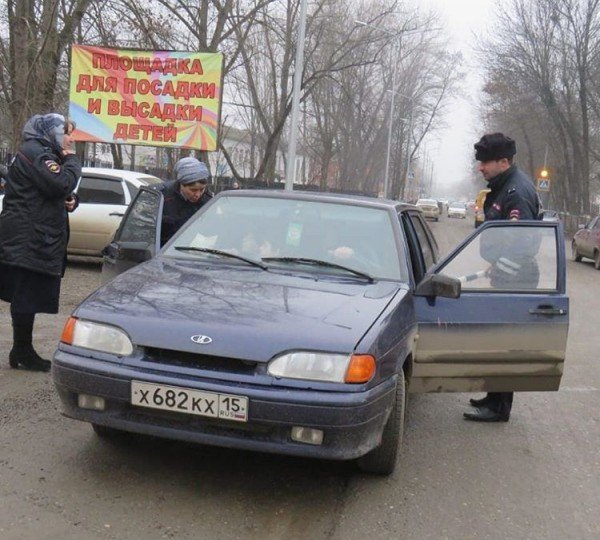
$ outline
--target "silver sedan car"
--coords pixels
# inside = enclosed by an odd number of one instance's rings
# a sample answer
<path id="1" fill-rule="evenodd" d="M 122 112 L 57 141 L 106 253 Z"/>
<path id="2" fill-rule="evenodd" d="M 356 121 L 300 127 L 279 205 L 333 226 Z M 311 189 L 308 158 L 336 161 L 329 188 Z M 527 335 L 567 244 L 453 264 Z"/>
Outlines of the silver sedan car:
<path id="1" fill-rule="evenodd" d="M 69 215 L 70 225 L 70 238 L 67 250 L 69 254 L 77 255 L 100 256 L 103 250 L 111 241 L 129 205 L 136 195 L 140 187 L 161 184 L 163 180 L 148 174 L 126 170 L 103 168 L 83 167 L 82 172 L 82 177 L 76 189 L 79 197 L 79 206 L 76 211 Z"/>
<path id="2" fill-rule="evenodd" d="M 417 207 L 420 208 L 426 218 L 434 219 L 435 221 L 439 221 L 440 212 L 438 204 L 436 200 L 430 199 L 419 199 L 416 204 Z"/>

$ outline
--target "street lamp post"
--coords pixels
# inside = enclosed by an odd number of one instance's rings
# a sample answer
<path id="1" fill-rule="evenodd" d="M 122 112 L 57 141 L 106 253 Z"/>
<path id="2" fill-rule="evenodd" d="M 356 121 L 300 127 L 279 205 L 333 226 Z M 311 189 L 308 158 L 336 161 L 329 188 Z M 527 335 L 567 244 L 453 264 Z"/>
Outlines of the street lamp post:
<path id="1" fill-rule="evenodd" d="M 285 190 L 292 191 L 296 176 L 296 154 L 298 123 L 300 93 L 303 68 L 304 47 L 306 23 L 307 0 L 301 0 L 300 17 L 295 62 L 295 68 L 293 81 L 292 102 L 292 113 L 290 130 L 290 134 L 285 185 Z"/>
<path id="2" fill-rule="evenodd" d="M 390 112 L 388 122 L 388 133 L 387 144 L 386 159 L 384 181 L 384 198 L 387 198 L 389 193 L 389 175 L 391 151 L 392 134 L 394 109 L 396 88 L 396 67 L 399 55 L 399 45 L 394 47 L 393 62 L 391 99 L 390 104 Z"/>
<path id="3" fill-rule="evenodd" d="M 405 169 L 404 182 L 402 186 L 402 197 L 404 197 L 404 191 L 406 186 L 408 182 L 410 170 L 410 155 L 411 137 L 413 118 L 413 113 L 414 103 L 411 105 L 409 118 L 407 132 L 407 136 L 406 143 L 407 141 L 405 164 Z M 408 98 L 412 101 L 413 101 L 413 98 Z"/>

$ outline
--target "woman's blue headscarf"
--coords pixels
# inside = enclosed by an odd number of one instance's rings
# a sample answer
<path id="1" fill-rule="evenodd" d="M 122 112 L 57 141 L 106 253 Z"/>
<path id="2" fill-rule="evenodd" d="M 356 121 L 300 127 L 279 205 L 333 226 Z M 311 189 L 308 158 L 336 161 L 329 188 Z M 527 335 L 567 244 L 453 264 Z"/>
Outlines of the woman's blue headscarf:
<path id="1" fill-rule="evenodd" d="M 65 119 L 62 115 L 55 113 L 50 113 L 43 115 L 35 115 L 28 120 L 25 125 L 22 132 L 24 141 L 36 139 L 49 144 L 51 148 L 60 154 L 62 150 L 64 138 Z"/>

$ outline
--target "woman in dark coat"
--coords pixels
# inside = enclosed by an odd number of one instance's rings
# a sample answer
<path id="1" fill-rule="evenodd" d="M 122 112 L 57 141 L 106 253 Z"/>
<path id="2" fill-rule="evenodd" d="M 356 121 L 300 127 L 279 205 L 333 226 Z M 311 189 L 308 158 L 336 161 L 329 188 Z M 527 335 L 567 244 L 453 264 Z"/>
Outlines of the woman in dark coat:
<path id="1" fill-rule="evenodd" d="M 41 358 L 34 349 L 32 343 L 32 331 L 36 313 L 57 313 L 61 278 L 63 274 L 68 236 L 68 220 L 67 211 L 72 211 L 76 205 L 73 193 L 81 173 L 81 163 L 72 150 L 73 142 L 65 126 L 69 125 L 61 115 L 53 114 L 35 115 L 25 125 L 23 132 L 23 143 L 9 167 L 2 212 L 0 216 L 0 299 L 10 303 L 13 329 L 13 346 L 9 356 L 10 367 L 41 371 L 49 371 L 50 362 Z"/>

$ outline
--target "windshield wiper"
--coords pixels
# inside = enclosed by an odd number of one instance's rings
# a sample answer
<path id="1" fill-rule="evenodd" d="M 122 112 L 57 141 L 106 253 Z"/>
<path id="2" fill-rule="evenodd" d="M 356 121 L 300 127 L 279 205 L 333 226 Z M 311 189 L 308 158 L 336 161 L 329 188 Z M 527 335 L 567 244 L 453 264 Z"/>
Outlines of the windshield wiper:
<path id="1" fill-rule="evenodd" d="M 202 248 L 190 246 L 174 246 L 174 249 L 181 251 L 188 251 L 206 253 L 232 258 L 243 261 L 249 264 L 260 268 L 264 270 L 268 270 L 267 266 L 258 261 L 225 251 L 209 248 Z"/>
<path id="2" fill-rule="evenodd" d="M 261 259 L 262 261 L 269 262 L 274 262 L 293 263 L 307 265 L 319 266 L 332 268 L 342 270 L 366 279 L 371 283 L 374 283 L 374 278 L 370 275 L 364 272 L 338 264 L 316 259 L 296 257 L 266 257 Z"/>

